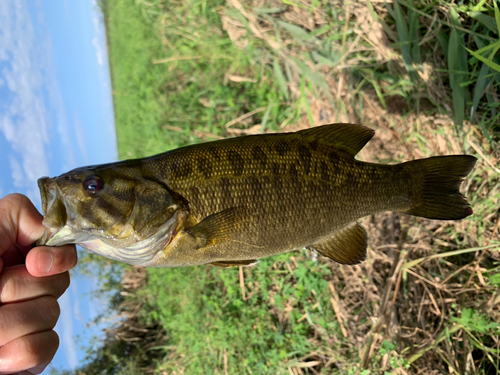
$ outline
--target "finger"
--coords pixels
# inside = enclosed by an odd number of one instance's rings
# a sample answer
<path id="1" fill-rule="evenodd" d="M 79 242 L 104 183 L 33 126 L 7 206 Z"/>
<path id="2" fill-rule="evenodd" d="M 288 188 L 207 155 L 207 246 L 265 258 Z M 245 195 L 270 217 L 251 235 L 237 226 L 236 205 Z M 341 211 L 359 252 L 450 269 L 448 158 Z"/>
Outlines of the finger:
<path id="1" fill-rule="evenodd" d="M 25 263 L 25 255 L 24 255 L 19 251 L 18 247 L 14 244 L 1 255 L 5 267 L 9 267 Z"/>
<path id="2" fill-rule="evenodd" d="M 0 304 L 18 302 L 43 296 L 51 296 L 57 299 L 61 296 L 68 287 L 70 283 L 69 273 L 65 272 L 60 274 L 46 277 L 37 277 L 33 276 L 29 273 L 24 265 L 20 265 L 5 269 L 0 275 Z"/>
<path id="3" fill-rule="evenodd" d="M 40 246 L 32 249 L 28 254 L 26 258 L 26 267 L 30 274 L 34 276 L 47 276 L 65 272 L 74 267 L 77 262 L 77 256 L 76 247 L 73 245 L 64 245 L 66 246 L 54 247 Z"/>
<path id="4" fill-rule="evenodd" d="M 12 194 L 5 197 L 0 200 L 0 256 L 15 243 L 21 246 L 28 246 L 34 242 L 44 234 L 44 227 L 42 224 L 42 216 L 36 209 L 31 202 L 26 196 L 19 194 Z"/>
<path id="5" fill-rule="evenodd" d="M 23 371 L 22 374 L 39 374 L 44 370 L 53 358 L 59 345 L 59 338 L 56 332 L 52 330 L 41 332 L 21 337 L 9 342 L 7 345 L 0 347 L 0 374 L 8 374 L 17 373 Z"/>
<path id="6" fill-rule="evenodd" d="M 44 296 L 38 298 L 22 302 L 6 304 L 0 307 L 0 346 L 4 345 L 13 340 L 19 337 L 34 333 L 41 332 L 54 328 L 60 313 L 60 309 L 56 299 L 50 296 Z"/>

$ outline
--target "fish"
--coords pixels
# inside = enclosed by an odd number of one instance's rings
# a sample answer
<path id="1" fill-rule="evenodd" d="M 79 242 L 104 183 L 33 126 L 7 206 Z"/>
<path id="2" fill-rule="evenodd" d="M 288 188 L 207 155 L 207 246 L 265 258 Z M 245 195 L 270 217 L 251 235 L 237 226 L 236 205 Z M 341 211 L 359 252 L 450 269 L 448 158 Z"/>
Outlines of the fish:
<path id="1" fill-rule="evenodd" d="M 436 220 L 458 220 L 473 215 L 473 210 L 459 189 L 463 180 L 473 168 L 477 158 L 469 155 L 438 156 L 391 165 L 359 161 L 355 157 L 375 133 L 371 128 L 355 124 L 328 124 L 294 132 L 245 136 L 187 146 L 149 157 L 78 168 L 53 178 L 43 177 L 38 180 L 42 203 L 44 234 L 37 245 L 58 246 L 75 243 L 91 252 L 133 265 L 153 267 L 176 267 L 208 264 L 221 267 L 250 266 L 261 258 L 307 248 L 341 264 L 352 265 L 364 261 L 367 251 L 367 233 L 358 219 L 380 212 L 393 211 Z"/>

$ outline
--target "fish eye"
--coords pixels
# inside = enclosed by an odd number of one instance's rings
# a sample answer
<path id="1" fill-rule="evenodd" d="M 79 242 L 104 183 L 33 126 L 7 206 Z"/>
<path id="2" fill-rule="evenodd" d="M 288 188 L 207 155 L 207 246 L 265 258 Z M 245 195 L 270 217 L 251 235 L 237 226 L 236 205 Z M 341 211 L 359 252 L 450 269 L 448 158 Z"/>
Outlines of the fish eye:
<path id="1" fill-rule="evenodd" d="M 104 185 L 102 180 L 98 177 L 96 176 L 89 176 L 88 178 L 84 180 L 83 185 L 84 188 L 86 192 L 92 195 L 100 191 Z"/>

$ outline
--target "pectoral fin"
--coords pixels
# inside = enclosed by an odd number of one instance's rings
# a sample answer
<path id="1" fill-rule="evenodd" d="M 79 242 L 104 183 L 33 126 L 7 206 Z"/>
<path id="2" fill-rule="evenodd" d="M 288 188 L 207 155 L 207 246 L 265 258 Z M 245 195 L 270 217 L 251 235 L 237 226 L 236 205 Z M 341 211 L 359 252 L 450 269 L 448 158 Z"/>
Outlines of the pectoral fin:
<path id="1" fill-rule="evenodd" d="M 341 264 L 352 265 L 362 262 L 366 258 L 367 238 L 367 234 L 365 228 L 358 223 L 352 223 L 341 230 L 336 232 L 331 236 L 309 247 L 318 251 L 322 255 L 331 259 Z"/>
<path id="2" fill-rule="evenodd" d="M 247 214 L 245 209 L 241 207 L 235 207 L 210 215 L 191 228 L 185 230 L 186 233 L 192 237 L 196 242 L 195 248 L 200 248 L 230 240 L 233 236 L 243 229 L 243 225 L 248 221 L 249 217 Z"/>
<path id="3" fill-rule="evenodd" d="M 252 266 L 258 263 L 258 260 L 254 259 L 252 260 L 242 260 L 222 261 L 210 263 L 209 264 L 214 266 L 226 268 L 231 267 L 248 266 Z"/>

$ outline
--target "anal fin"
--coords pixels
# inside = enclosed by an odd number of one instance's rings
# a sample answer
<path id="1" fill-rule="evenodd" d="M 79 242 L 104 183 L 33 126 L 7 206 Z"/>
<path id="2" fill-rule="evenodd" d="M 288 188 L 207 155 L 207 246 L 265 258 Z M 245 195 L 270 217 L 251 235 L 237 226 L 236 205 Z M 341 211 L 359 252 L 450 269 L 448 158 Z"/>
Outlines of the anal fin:
<path id="1" fill-rule="evenodd" d="M 355 222 L 336 232 L 332 235 L 327 237 L 316 243 L 308 247 L 317 250 L 320 254 L 333 260 L 341 264 L 352 265 L 362 262 L 366 258 L 367 238 L 367 233 L 363 226 L 356 222 Z"/>
<path id="2" fill-rule="evenodd" d="M 252 260 L 241 260 L 221 261 L 209 263 L 207 264 L 211 265 L 226 268 L 231 267 L 248 266 L 252 266 L 258 263 L 258 260 L 254 259 Z"/>

